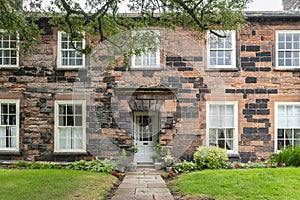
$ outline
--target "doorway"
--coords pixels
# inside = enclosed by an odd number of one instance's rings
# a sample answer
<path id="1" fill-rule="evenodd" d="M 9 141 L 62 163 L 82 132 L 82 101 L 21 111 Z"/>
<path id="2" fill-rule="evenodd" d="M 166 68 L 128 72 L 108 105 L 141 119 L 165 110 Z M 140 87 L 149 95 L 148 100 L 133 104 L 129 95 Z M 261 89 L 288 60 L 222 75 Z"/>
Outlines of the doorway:
<path id="1" fill-rule="evenodd" d="M 153 163 L 151 156 L 154 152 L 154 147 L 157 145 L 158 141 L 158 129 L 159 131 L 158 122 L 158 112 L 149 112 L 145 111 L 147 112 L 134 112 L 134 121 L 133 126 L 134 134 L 133 132 L 134 139 L 134 143 L 137 147 L 138 148 L 138 152 L 134 154 L 134 162 L 138 164 L 148 164 Z"/>

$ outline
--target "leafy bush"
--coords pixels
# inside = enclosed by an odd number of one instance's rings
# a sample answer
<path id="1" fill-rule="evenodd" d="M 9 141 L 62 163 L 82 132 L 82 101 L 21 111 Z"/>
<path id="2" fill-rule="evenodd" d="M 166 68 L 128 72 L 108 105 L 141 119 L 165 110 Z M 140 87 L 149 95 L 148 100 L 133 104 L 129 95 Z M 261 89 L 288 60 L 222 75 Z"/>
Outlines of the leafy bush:
<path id="1" fill-rule="evenodd" d="M 299 167 L 300 165 L 300 146 L 299 146 L 295 148 L 291 147 L 284 149 L 279 153 L 274 155 L 275 161 L 280 165 L 286 164 L 284 165 L 286 166 L 290 166 Z"/>
<path id="2" fill-rule="evenodd" d="M 180 162 L 176 164 L 173 168 L 176 172 L 181 173 L 187 173 L 195 170 L 196 168 L 196 166 L 194 162 L 189 162 L 185 160 L 182 162 Z"/>
<path id="3" fill-rule="evenodd" d="M 199 147 L 194 154 L 194 161 L 198 169 L 217 169 L 222 168 L 228 159 L 227 155 L 226 150 L 218 147 L 211 146 L 208 146 L 204 147 Z"/>
<path id="4" fill-rule="evenodd" d="M 117 168 L 116 162 L 112 160 L 108 159 L 102 160 L 95 159 L 91 161 L 88 161 L 82 160 L 71 163 L 67 168 L 73 170 L 79 170 L 95 172 L 102 172 L 111 173 L 112 170 L 116 170 Z"/>
<path id="5" fill-rule="evenodd" d="M 12 167 L 13 168 L 19 168 L 36 169 L 59 169 L 63 168 L 62 166 L 53 164 L 51 163 L 47 163 L 35 162 L 31 163 L 24 161 L 16 161 Z"/>

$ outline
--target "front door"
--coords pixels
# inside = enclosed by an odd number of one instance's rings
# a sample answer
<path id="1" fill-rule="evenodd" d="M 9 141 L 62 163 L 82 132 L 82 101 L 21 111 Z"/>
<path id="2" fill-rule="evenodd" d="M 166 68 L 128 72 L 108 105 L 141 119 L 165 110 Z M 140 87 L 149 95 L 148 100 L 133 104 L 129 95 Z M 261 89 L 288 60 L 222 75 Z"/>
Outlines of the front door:
<path id="1" fill-rule="evenodd" d="M 138 164 L 141 163 L 153 163 L 151 156 L 154 152 L 153 148 L 157 145 L 158 139 L 158 113 L 156 112 L 135 112 L 134 115 L 134 144 L 138 147 L 138 151 L 134 156 L 134 162 Z"/>

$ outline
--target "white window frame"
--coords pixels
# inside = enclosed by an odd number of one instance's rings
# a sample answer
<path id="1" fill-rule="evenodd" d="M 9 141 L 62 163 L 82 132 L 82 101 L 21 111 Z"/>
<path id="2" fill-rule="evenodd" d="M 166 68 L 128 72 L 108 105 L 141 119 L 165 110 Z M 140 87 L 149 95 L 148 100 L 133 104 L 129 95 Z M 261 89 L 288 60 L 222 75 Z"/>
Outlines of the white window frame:
<path id="1" fill-rule="evenodd" d="M 2 64 L 0 64 L 0 68 L 18 68 L 19 66 L 19 36 L 17 33 L 16 38 L 16 47 L 14 48 L 9 48 L 11 47 L 7 48 L 0 48 L 0 51 L 11 51 L 15 50 L 16 52 L 16 63 L 15 65 L 9 64 L 3 64 L 3 60 L 2 60 Z M 1 29 L 0 28 L 0 32 L 3 33 L 9 34 L 9 35 L 11 38 L 11 34 L 5 32 L 5 30 Z M 2 40 L 2 35 L 0 35 L 0 43 L 4 42 Z M 4 56 L 2 55 L 0 58 L 0 59 L 3 59 Z M 11 56 L 11 54 L 9 58 L 13 58 Z M 10 38 L 9 41 L 11 41 Z M 2 53 L 3 55 L 3 52 Z"/>
<path id="2" fill-rule="evenodd" d="M 61 100 L 59 101 L 55 101 L 55 117 L 54 124 L 55 128 L 54 135 L 54 152 L 59 153 L 86 153 L 86 101 L 82 100 L 78 100 L 70 101 Z M 76 104 L 80 104 L 82 107 L 82 127 L 83 131 L 82 134 L 83 144 L 82 149 L 60 149 L 59 147 L 60 145 L 59 140 L 60 142 L 60 137 L 58 129 L 59 129 L 59 105 L 65 105 L 68 104 L 72 104 L 72 105 Z M 63 127 L 67 127 L 69 126 L 65 126 Z M 75 126 L 71 126 L 69 127 L 73 127 Z"/>
<path id="3" fill-rule="evenodd" d="M 231 48 L 223 48 L 221 49 L 217 48 L 213 48 L 212 50 L 210 43 L 210 38 L 213 33 L 208 32 L 207 35 L 207 68 L 210 69 L 221 69 L 232 68 L 236 68 L 236 31 L 232 30 L 229 30 L 225 31 L 214 31 L 222 35 L 231 35 Z M 211 50 L 220 51 L 231 51 L 231 64 L 229 65 L 224 64 L 224 65 L 213 64 L 210 62 L 211 54 Z M 221 37 L 220 39 L 222 39 Z"/>
<path id="4" fill-rule="evenodd" d="M 57 67 L 59 68 L 66 69 L 83 68 L 85 67 L 85 54 L 82 54 L 82 65 L 62 65 L 62 53 L 63 49 L 61 48 L 62 42 L 62 34 L 68 34 L 62 31 L 58 31 L 57 54 Z M 74 51 L 76 53 L 80 53 L 73 48 L 68 48 L 70 49 L 66 49 L 66 51 Z M 85 42 L 86 44 L 84 37 L 81 42 L 82 42 L 82 48 L 85 48 Z M 75 42 L 77 41 L 72 41 Z"/>
<path id="5" fill-rule="evenodd" d="M 213 105 L 222 105 L 220 106 L 232 105 L 234 110 L 233 111 L 234 117 L 234 121 L 233 140 L 233 150 L 227 150 L 227 153 L 230 154 L 237 154 L 238 152 L 238 102 L 236 101 L 209 101 L 207 102 L 206 103 L 206 126 L 207 124 L 206 131 L 206 146 L 209 146 L 209 142 L 210 120 L 210 106 Z M 226 127 L 223 128 L 226 129 Z"/>
<path id="6" fill-rule="evenodd" d="M 274 105 L 274 152 L 277 153 L 281 151 L 279 150 L 278 149 L 278 133 L 277 131 L 279 128 L 284 129 L 284 127 L 279 127 L 278 122 L 278 112 L 279 114 L 278 107 L 281 106 L 300 106 L 300 102 L 275 102 Z M 285 129 L 300 129 L 300 121 L 299 123 L 299 127 L 288 127 Z"/>
<path id="7" fill-rule="evenodd" d="M 277 30 L 276 33 L 276 65 L 276 69 L 281 69 L 288 70 L 299 69 L 300 67 L 300 43 L 299 45 L 299 49 L 297 50 L 289 49 L 279 50 L 279 34 L 299 34 L 299 38 L 300 36 L 300 30 Z M 289 52 L 287 51 L 294 52 L 298 52 L 299 60 L 299 65 L 295 66 L 279 66 L 279 54 L 280 50 L 282 52 Z"/>
<path id="8" fill-rule="evenodd" d="M 137 56 L 135 55 L 134 54 L 131 58 L 131 68 L 134 69 L 143 69 L 148 70 L 155 69 L 159 69 L 161 68 L 160 63 L 160 44 L 159 42 L 159 46 L 156 51 L 151 53 L 155 53 L 156 58 L 156 62 L 155 65 L 136 65 L 135 59 L 136 61 Z M 137 57 L 141 57 L 142 57 L 141 59 L 142 61 L 144 56 L 150 57 L 149 53 L 152 51 L 147 50 L 147 51 L 141 53 L 141 55 Z M 158 30 L 148 30 L 156 33 L 159 37 L 160 35 L 160 31 Z M 146 30 L 140 30 L 143 31 L 148 31 Z"/>
<path id="9" fill-rule="evenodd" d="M 3 104 L 7 104 L 7 103 L 11 104 L 15 104 L 16 106 L 16 126 L 15 124 L 16 132 L 16 147 L 14 148 L 8 148 L 10 147 L 2 148 L 0 146 L 0 152 L 19 152 L 19 138 L 20 136 L 19 129 L 20 123 L 19 125 L 20 120 L 19 115 L 20 117 L 20 100 L 11 100 L 13 99 L 7 100 L 2 100 L 1 98 L 0 103 L 0 107 L 2 103 Z M 1 115 L 1 106 L 0 108 L 0 115 Z M 0 122 L 0 127 L 2 127 L 1 123 Z M 0 116 L 0 120 L 1 120 L 1 116 Z M 6 126 L 4 125 L 3 125 L 4 127 Z"/>

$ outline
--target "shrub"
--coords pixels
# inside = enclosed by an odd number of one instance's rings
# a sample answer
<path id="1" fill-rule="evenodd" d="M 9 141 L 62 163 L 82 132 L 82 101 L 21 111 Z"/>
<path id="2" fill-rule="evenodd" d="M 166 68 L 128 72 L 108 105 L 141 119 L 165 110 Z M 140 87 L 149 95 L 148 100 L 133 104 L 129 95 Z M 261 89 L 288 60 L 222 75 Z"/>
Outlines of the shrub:
<path id="1" fill-rule="evenodd" d="M 15 168 L 19 168 L 36 169 L 59 169 L 63 168 L 62 166 L 49 163 L 45 163 L 37 162 L 30 163 L 25 161 L 16 161 L 12 167 Z"/>
<path id="2" fill-rule="evenodd" d="M 279 153 L 274 155 L 275 160 L 277 163 L 282 165 L 285 164 L 285 166 L 290 166 L 299 167 L 300 165 L 300 146 L 299 146 L 295 148 L 291 147 L 284 149 Z"/>
<path id="3" fill-rule="evenodd" d="M 177 172 L 180 173 L 187 173 L 195 170 L 196 168 L 196 166 L 194 162 L 189 162 L 185 160 L 182 162 L 180 162 L 175 165 L 173 169 Z"/>
<path id="4" fill-rule="evenodd" d="M 228 159 L 227 155 L 226 150 L 218 147 L 208 146 L 204 147 L 199 147 L 194 154 L 194 161 L 198 169 L 217 169 L 222 168 Z"/>
<path id="5" fill-rule="evenodd" d="M 117 168 L 116 162 L 112 160 L 108 159 L 102 160 L 95 159 L 91 161 L 88 161 L 82 160 L 71 163 L 67 168 L 73 170 L 79 170 L 95 172 L 102 172 L 111 173 L 112 170 L 116 170 Z"/>

